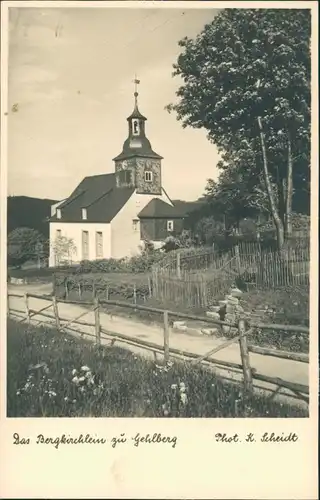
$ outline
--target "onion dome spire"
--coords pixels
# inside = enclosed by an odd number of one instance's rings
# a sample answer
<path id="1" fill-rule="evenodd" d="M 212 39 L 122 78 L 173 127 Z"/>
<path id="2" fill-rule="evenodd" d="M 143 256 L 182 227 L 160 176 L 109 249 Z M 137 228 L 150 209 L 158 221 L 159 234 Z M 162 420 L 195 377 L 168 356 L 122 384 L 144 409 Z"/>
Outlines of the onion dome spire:
<path id="1" fill-rule="evenodd" d="M 133 82 L 135 86 L 134 97 L 134 108 L 132 114 L 127 118 L 128 124 L 128 137 L 124 143 L 122 152 L 113 160 L 115 161 L 122 160 L 131 157 L 136 156 L 152 158 L 158 159 L 162 159 L 162 157 L 153 151 L 150 143 L 145 134 L 145 123 L 148 119 L 140 113 L 138 106 L 138 85 L 140 84 L 140 80 L 135 76 Z"/>

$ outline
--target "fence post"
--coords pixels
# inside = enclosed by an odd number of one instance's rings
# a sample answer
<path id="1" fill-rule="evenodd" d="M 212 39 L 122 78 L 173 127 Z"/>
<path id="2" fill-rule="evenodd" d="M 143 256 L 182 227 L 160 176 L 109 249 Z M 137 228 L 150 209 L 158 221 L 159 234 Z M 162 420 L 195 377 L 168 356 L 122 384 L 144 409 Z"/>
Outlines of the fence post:
<path id="1" fill-rule="evenodd" d="M 152 296 L 151 280 L 150 275 L 148 278 L 148 284 L 149 298 L 153 297 Z"/>
<path id="2" fill-rule="evenodd" d="M 60 328 L 60 322 L 58 309 L 56 296 L 52 296 L 52 302 L 54 314 L 55 318 L 56 326 L 59 331 Z"/>
<path id="3" fill-rule="evenodd" d="M 56 295 L 56 290 L 57 286 L 56 281 L 56 276 L 54 272 L 52 279 L 53 277 L 53 294 Z"/>
<path id="4" fill-rule="evenodd" d="M 164 325 L 164 364 L 167 364 L 169 360 L 169 318 L 168 311 L 164 311 L 163 315 Z"/>
<path id="5" fill-rule="evenodd" d="M 202 276 L 202 289 L 203 303 L 204 307 L 207 307 L 208 303 L 207 296 L 207 282 L 203 274 Z"/>
<path id="6" fill-rule="evenodd" d="M 240 275 L 241 272 L 241 265 L 240 258 L 239 245 L 236 245 L 234 249 L 235 253 L 236 260 L 237 270 Z"/>
<path id="7" fill-rule="evenodd" d="M 133 295 L 134 303 L 136 306 L 137 302 L 137 294 L 136 287 L 136 283 L 134 283 L 133 288 Z"/>
<path id="8" fill-rule="evenodd" d="M 181 257 L 180 252 L 177 252 L 176 266 L 177 266 L 177 276 L 180 280 L 181 278 Z"/>
<path id="9" fill-rule="evenodd" d="M 81 299 L 82 294 L 81 291 L 81 284 L 79 281 L 78 286 L 78 290 L 79 298 Z"/>
<path id="10" fill-rule="evenodd" d="M 94 306 L 95 324 L 95 328 L 96 342 L 97 344 L 101 344 L 101 334 L 100 321 L 99 304 L 99 300 L 97 296 L 94 297 L 94 302 L 95 308 Z"/>
<path id="11" fill-rule="evenodd" d="M 158 299 L 159 295 L 158 280 L 158 266 L 155 266 L 153 270 L 153 275 L 152 279 L 153 287 L 153 293 Z"/>
<path id="12" fill-rule="evenodd" d="M 65 297 L 67 300 L 69 292 L 68 287 L 68 281 L 66 277 L 65 280 Z"/>
<path id="13" fill-rule="evenodd" d="M 26 314 L 27 321 L 30 325 L 30 315 L 28 299 L 28 293 L 24 293 L 25 310 Z"/>
<path id="14" fill-rule="evenodd" d="M 96 294 L 96 289 L 94 281 L 92 284 L 92 294 L 93 300 L 95 300 Z"/>
<path id="15" fill-rule="evenodd" d="M 252 393 L 253 389 L 252 375 L 250 363 L 246 332 L 245 329 L 245 321 L 241 318 L 238 323 L 239 342 L 240 346 L 241 359 L 243 371 L 244 381 L 244 385 L 245 393 L 249 394 Z"/>

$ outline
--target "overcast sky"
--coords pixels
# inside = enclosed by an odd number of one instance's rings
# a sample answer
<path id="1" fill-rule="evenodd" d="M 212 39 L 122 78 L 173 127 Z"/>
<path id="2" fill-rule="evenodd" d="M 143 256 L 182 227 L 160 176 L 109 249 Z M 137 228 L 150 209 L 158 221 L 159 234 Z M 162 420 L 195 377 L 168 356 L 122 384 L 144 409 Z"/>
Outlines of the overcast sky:
<path id="1" fill-rule="evenodd" d="M 127 136 L 127 117 L 133 109 L 133 80 L 136 72 L 141 82 L 139 89 L 139 110 L 148 118 L 146 132 L 154 150 L 163 157 L 163 184 L 170 197 L 188 200 L 194 200 L 203 193 L 207 178 L 217 176 L 216 164 L 219 158 L 215 146 L 209 143 L 204 130 L 183 129 L 173 114 L 169 115 L 164 109 L 165 105 L 175 100 L 175 92 L 180 82 L 171 76 L 172 66 L 179 53 L 178 40 L 185 36 L 195 36 L 217 13 L 211 9 L 187 10 L 169 9 L 54 8 L 10 8 L 9 85 L 9 105 L 8 186 L 10 195 L 23 195 L 60 200 L 67 197 L 84 176 L 113 172 L 114 168 L 112 158 L 121 152 L 123 143 Z"/>

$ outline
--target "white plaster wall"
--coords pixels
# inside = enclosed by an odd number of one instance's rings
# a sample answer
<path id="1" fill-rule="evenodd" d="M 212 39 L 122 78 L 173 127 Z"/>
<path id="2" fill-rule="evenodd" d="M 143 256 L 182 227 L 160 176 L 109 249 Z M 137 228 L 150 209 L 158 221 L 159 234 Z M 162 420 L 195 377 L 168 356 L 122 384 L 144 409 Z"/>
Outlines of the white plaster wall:
<path id="1" fill-rule="evenodd" d="M 158 198 L 171 205 L 173 204 L 164 192 L 160 195 L 146 194 L 138 194 L 134 192 L 126 204 L 118 213 L 111 223 L 111 256 L 114 258 L 118 258 L 129 257 L 140 253 L 141 240 L 140 239 L 140 225 L 138 223 L 136 232 L 133 227 L 133 219 L 137 219 L 140 211 L 154 198 Z"/>
<path id="2" fill-rule="evenodd" d="M 89 235 L 89 260 L 96 260 L 96 232 L 102 232 L 103 238 L 103 258 L 111 258 L 111 227 L 109 223 L 69 223 L 57 221 L 58 222 L 50 222 L 50 247 L 49 266 L 51 267 L 55 265 L 54 253 L 51 245 L 54 241 L 56 237 L 56 231 L 61 229 L 61 236 L 72 238 L 76 248 L 76 252 L 72 257 L 72 261 L 75 263 L 79 262 L 83 259 L 82 254 L 82 231 L 88 231 Z"/>

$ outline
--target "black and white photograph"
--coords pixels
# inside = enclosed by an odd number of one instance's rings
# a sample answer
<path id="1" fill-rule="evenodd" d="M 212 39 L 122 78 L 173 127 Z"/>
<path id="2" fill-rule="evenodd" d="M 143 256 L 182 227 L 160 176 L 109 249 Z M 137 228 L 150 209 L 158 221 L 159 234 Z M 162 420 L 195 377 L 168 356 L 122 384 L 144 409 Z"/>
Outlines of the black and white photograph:
<path id="1" fill-rule="evenodd" d="M 6 313 L 6 416 L 12 418 L 54 417 L 77 418 L 204 419 L 309 418 L 310 316 L 310 285 L 317 280 L 317 269 L 311 268 L 311 193 L 318 186 L 312 181 L 311 150 L 312 13 L 310 7 L 274 8 L 264 3 L 262 8 L 210 4 L 207 8 L 188 8 L 187 2 L 136 2 L 134 6 L 73 6 L 39 2 L 36 8 L 26 3 L 8 8 L 8 54 L 7 97 L 2 111 L 7 129 L 6 194 L 6 250 Z M 294 428 L 291 434 L 266 433 L 265 442 L 294 441 Z"/>

